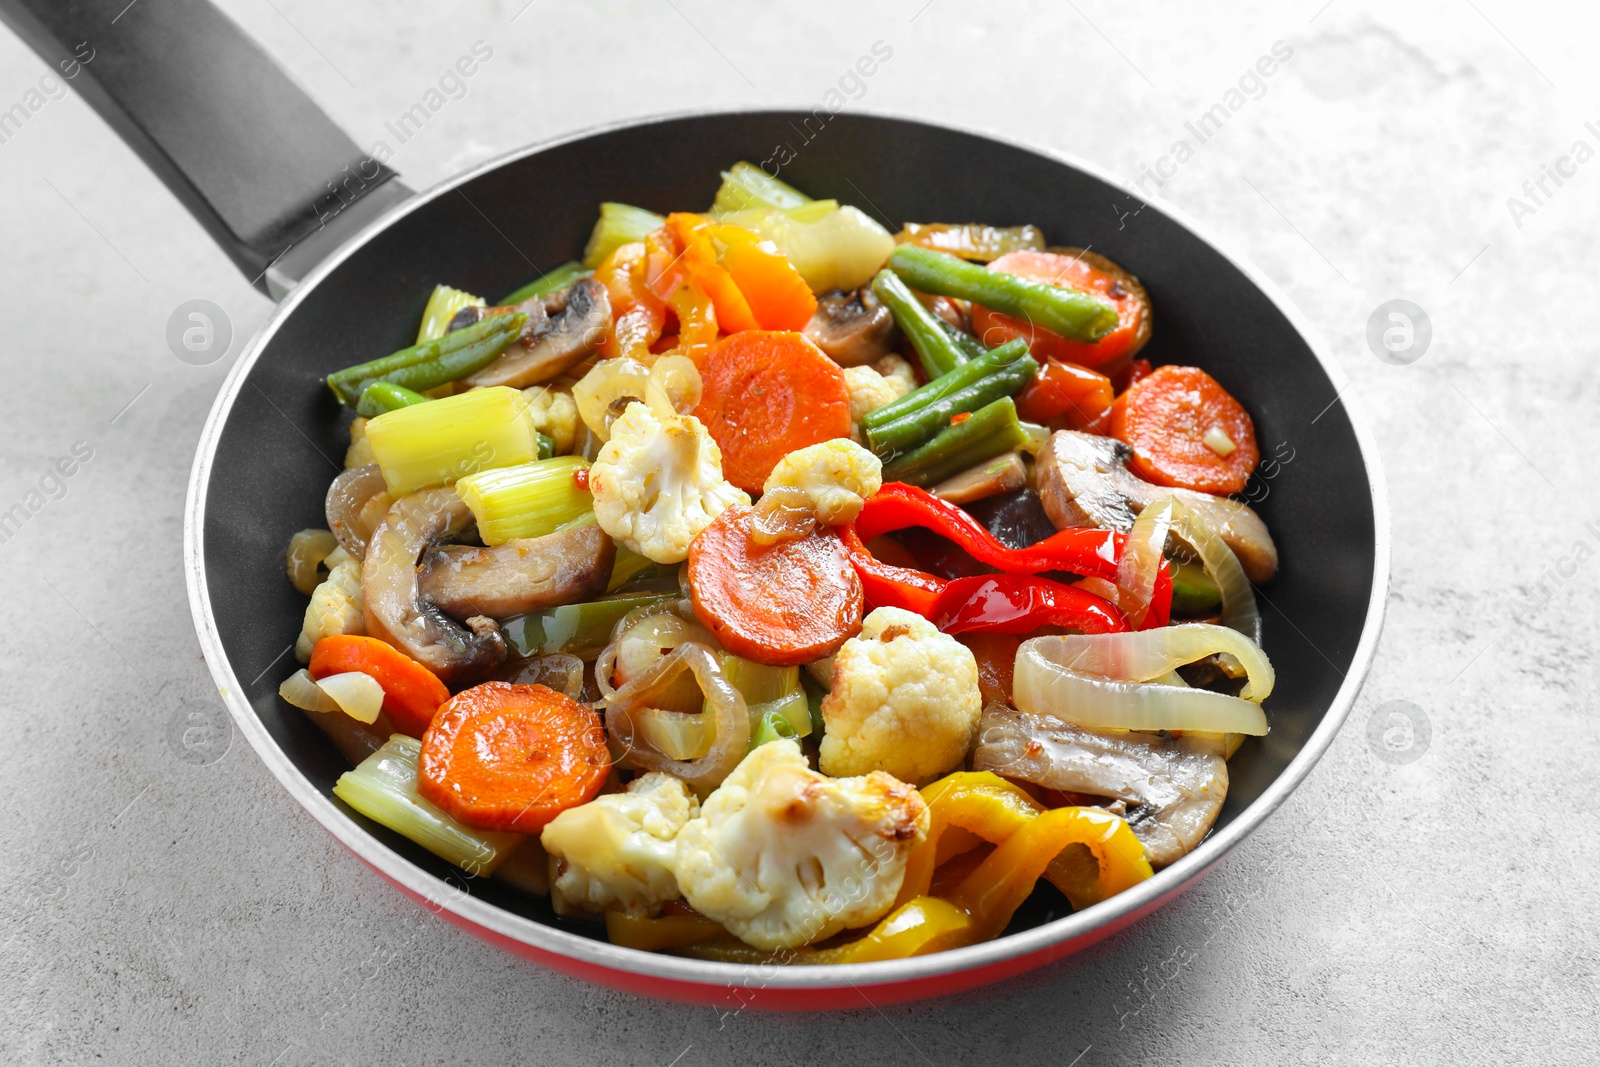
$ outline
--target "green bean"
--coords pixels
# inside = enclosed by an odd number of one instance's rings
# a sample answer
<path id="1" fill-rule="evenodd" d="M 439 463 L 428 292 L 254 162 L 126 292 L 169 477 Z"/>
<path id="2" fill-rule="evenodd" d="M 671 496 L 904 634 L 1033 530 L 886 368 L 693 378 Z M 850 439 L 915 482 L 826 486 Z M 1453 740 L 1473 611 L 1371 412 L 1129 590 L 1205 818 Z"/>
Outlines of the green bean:
<path id="1" fill-rule="evenodd" d="M 936 378 L 914 391 L 865 415 L 860 422 L 863 431 L 891 423 L 928 405 L 962 390 L 980 381 L 1012 363 L 1028 357 L 1028 349 L 1025 340 L 1016 339 L 963 364 L 947 374 Z"/>
<path id="2" fill-rule="evenodd" d="M 1004 397 L 971 414 L 969 418 L 947 428 L 922 446 L 895 458 L 883 468 L 883 481 L 901 481 L 918 486 L 935 484 L 974 465 L 1021 446 L 1028 438 L 1019 423 L 1012 398 Z"/>
<path id="3" fill-rule="evenodd" d="M 371 418 L 390 411 L 420 403 L 428 402 L 429 398 L 411 389 L 385 381 L 374 381 L 363 390 L 357 405 L 357 412 L 361 417 Z"/>
<path id="4" fill-rule="evenodd" d="M 537 453 L 537 458 L 541 460 L 553 458 L 555 446 L 553 439 L 542 432 L 536 431 Z"/>
<path id="5" fill-rule="evenodd" d="M 533 297 L 545 297 L 566 288 L 576 281 L 593 273 L 574 260 L 553 268 L 538 279 L 525 285 L 498 301 L 498 306 L 515 306 Z"/>
<path id="6" fill-rule="evenodd" d="M 498 344 L 491 355 L 478 364 L 480 368 L 516 339 L 526 321 L 526 315 L 516 313 L 488 318 L 466 328 L 448 333 L 440 338 L 403 349 L 382 358 L 342 369 L 327 376 L 327 383 L 341 403 L 354 407 L 367 385 L 375 381 L 390 381 L 420 392 L 434 386 L 417 384 L 413 379 L 428 375 L 405 375 L 401 373 L 423 367 L 469 349 L 477 350 L 483 343 Z M 441 384 L 454 379 L 447 377 L 433 384 Z"/>
<path id="7" fill-rule="evenodd" d="M 896 248 L 889 260 L 889 268 L 910 287 L 920 291 L 968 300 L 996 311 L 1024 319 L 1037 326 L 1081 342 L 1095 342 L 1118 326 L 1118 313 L 1112 305 L 1090 294 L 991 270 L 947 254 L 904 243 Z"/>
<path id="8" fill-rule="evenodd" d="M 948 337 L 966 354 L 969 359 L 975 359 L 984 355 L 990 350 L 981 340 L 972 334 L 953 325 L 942 318 L 936 317 L 939 325 Z"/>
<path id="9" fill-rule="evenodd" d="M 468 346 L 447 352 L 432 360 L 395 370 L 378 379 L 370 379 L 362 384 L 363 391 L 373 380 L 392 382 L 420 392 L 429 390 L 471 375 L 495 360 L 519 338 L 526 316 L 521 312 L 484 321 L 507 322 L 506 327 Z"/>
<path id="10" fill-rule="evenodd" d="M 505 639 L 518 655 L 529 657 L 565 652 L 592 660 L 609 643 L 612 631 L 618 621 L 633 608 L 659 605 L 676 598 L 676 594 L 655 595 L 635 595 L 559 606 L 514 617 L 504 621 L 500 626 Z"/>
<path id="11" fill-rule="evenodd" d="M 1028 356 L 1014 360 L 974 383 L 910 412 L 899 419 L 863 430 L 868 447 L 881 457 L 889 457 L 910 451 L 930 440 L 944 429 L 955 415 L 974 412 L 1003 397 L 1014 397 L 1036 376 L 1038 365 L 1034 359 Z"/>
<path id="12" fill-rule="evenodd" d="M 926 376 L 932 380 L 951 371 L 967 361 L 967 354 L 940 329 L 939 320 L 919 301 L 893 272 L 886 269 L 879 271 L 872 283 L 872 290 L 890 310 L 895 322 L 906 335 L 917 353 Z"/>

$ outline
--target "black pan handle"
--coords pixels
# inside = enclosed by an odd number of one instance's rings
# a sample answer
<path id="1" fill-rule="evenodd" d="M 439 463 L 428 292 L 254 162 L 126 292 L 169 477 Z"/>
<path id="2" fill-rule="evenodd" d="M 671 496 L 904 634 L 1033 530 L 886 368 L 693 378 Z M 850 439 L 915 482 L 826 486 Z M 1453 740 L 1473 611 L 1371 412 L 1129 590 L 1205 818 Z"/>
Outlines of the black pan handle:
<path id="1" fill-rule="evenodd" d="M 361 225 L 411 193 L 389 169 L 367 157 L 234 22 L 203 0 L 0 0 L 0 18 L 84 98 L 158 175 L 253 284 L 276 299 Z"/>

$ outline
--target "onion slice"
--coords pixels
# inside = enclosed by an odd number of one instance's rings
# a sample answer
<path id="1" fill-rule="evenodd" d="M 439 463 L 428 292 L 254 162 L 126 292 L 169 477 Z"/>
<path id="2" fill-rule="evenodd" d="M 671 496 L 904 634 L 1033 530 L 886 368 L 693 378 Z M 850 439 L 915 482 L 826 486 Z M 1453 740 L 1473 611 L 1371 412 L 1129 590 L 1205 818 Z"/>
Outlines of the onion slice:
<path id="1" fill-rule="evenodd" d="M 1266 656 L 1246 637 L 1228 628 L 1203 624 L 1189 624 L 1146 631 L 1112 634 L 1041 637 L 1022 642 L 1016 657 L 1012 696 L 1018 709 L 1086 727 L 1137 730 L 1195 731 L 1265 735 L 1269 725 L 1258 703 L 1271 693 L 1275 677 Z M 1247 682 L 1241 697 L 1166 684 L 1166 676 L 1176 667 L 1220 652 L 1235 656 L 1247 671 Z"/>
<path id="2" fill-rule="evenodd" d="M 291 705 L 305 711 L 326 713 L 340 710 L 339 706 L 332 696 L 323 690 L 304 668 L 289 676 L 279 687 L 279 696 Z"/>
<path id="3" fill-rule="evenodd" d="M 613 742 L 640 770 L 666 772 L 682 779 L 702 798 L 719 785 L 745 755 L 750 737 L 750 721 L 744 697 L 725 677 L 717 654 L 699 641 L 686 641 L 676 646 L 656 664 L 612 691 L 605 702 L 606 727 Z M 685 670 L 692 673 L 704 697 L 704 710 L 699 714 L 712 720 L 713 739 L 705 754 L 693 760 L 677 760 L 649 745 L 634 720 L 635 714 L 654 705 L 657 697 L 667 691 Z"/>
<path id="4" fill-rule="evenodd" d="M 382 707 L 385 696 L 382 686 L 376 679 L 362 672 L 346 672 L 326 676 L 316 681 L 316 686 L 329 696 L 345 714 L 358 721 L 369 725 L 375 722 Z"/>
<path id="5" fill-rule="evenodd" d="M 1223 625 L 1242 633 L 1258 646 L 1261 641 L 1261 622 L 1252 587 L 1233 551 L 1222 538 L 1217 527 L 1225 512 L 1223 505 L 1237 503 L 1221 497 L 1203 513 L 1173 497 L 1166 497 L 1172 504 L 1172 525 L 1174 532 L 1192 547 L 1200 557 L 1205 570 L 1218 585 L 1221 595 L 1221 617 Z"/>
<path id="6" fill-rule="evenodd" d="M 1148 616 L 1176 503 L 1170 495 L 1146 507 L 1135 520 L 1127 538 L 1117 574 L 1117 605 L 1127 617 L 1131 628 L 1136 631 L 1143 627 Z"/>

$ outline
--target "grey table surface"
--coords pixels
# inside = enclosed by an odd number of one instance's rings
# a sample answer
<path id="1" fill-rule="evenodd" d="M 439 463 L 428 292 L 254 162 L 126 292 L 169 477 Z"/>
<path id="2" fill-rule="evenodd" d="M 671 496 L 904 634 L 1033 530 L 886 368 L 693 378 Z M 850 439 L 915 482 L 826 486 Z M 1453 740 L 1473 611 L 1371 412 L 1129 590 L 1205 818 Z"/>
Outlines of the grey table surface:
<path id="1" fill-rule="evenodd" d="M 168 736 L 188 707 L 220 705 L 191 627 L 181 568 L 181 509 L 195 443 L 212 399 L 240 347 L 272 311 L 73 91 L 49 100 L 0 146 L 0 328 L 8 374 L 0 399 L 0 512 L 40 491 L 45 501 L 0 552 L 13 635 L 0 644 L 0 935 L 0 1062 L 248 1064 L 998 1062 L 1595 1063 L 1597 990 L 1596 617 L 1600 507 L 1587 453 L 1598 450 L 1594 280 L 1600 133 L 1592 12 L 1512 3 L 1173 3 L 1136 11 L 1106 2 L 969 6 L 946 0 L 724 8 L 699 0 L 621 0 L 585 6 L 520 0 L 443 5 L 230 0 L 223 5 L 365 146 L 477 40 L 494 56 L 391 162 L 419 187 L 522 144 L 622 117 L 706 107 L 815 104 L 876 40 L 894 53 L 850 107 L 965 124 L 1073 153 L 1135 182 L 1279 40 L 1293 54 L 1158 191 L 1264 270 L 1304 311 L 1378 440 L 1394 510 L 1392 595 L 1376 663 L 1348 725 L 1289 805 L 1193 891 L 1150 919 L 1043 973 L 945 1001 L 799 1018 L 657 1003 L 571 981 L 482 944 L 403 899 L 344 851 L 293 803 L 239 739 L 213 763 L 179 760 Z M 164 339 L 171 310 L 195 297 L 221 304 L 236 331 L 232 354 L 205 368 L 175 360 Z M 1369 315 L 1396 297 L 1425 309 L 1433 340 L 1409 365 L 1381 362 L 1365 340 Z M 0 111 L 23 98 L 50 69 L 0 32 Z M 49 473 L 74 448 L 92 455 L 66 479 Z"/>

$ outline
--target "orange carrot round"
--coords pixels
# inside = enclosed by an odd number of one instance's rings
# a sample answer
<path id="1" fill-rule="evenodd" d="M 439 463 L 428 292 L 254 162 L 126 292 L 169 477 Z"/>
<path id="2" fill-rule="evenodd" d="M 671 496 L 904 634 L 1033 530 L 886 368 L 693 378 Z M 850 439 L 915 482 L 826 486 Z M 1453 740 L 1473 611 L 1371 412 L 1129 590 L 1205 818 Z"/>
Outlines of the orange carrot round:
<path id="1" fill-rule="evenodd" d="M 1049 357 L 1087 367 L 1103 367 L 1138 350 L 1148 339 L 1150 332 L 1147 296 L 1135 278 L 1110 260 L 1085 250 L 1065 249 L 1058 251 L 1016 250 L 990 262 L 989 269 L 1097 295 L 1111 302 L 1118 310 L 1118 326 L 1097 342 L 1076 341 L 1017 318 L 973 304 L 971 318 L 974 333 L 992 348 L 1020 336 L 1028 341 L 1031 353 L 1042 362 Z"/>
<path id="2" fill-rule="evenodd" d="M 374 637 L 355 635 L 330 635 L 319 640 L 313 649 L 308 669 L 314 679 L 340 673 L 359 672 L 374 678 L 385 691 L 383 708 L 398 731 L 421 739 L 441 704 L 449 699 L 449 691 L 443 682 L 427 668 L 384 641 Z"/>
<path id="3" fill-rule="evenodd" d="M 692 542 L 686 567 L 695 615 L 731 653 L 757 662 L 777 666 L 804 664 L 831 654 L 860 630 L 863 611 L 863 593 L 860 580 L 837 534 L 825 526 L 804 537 L 763 546 L 753 540 L 753 508 L 737 506 L 725 511 Z"/>
<path id="4" fill-rule="evenodd" d="M 724 475 L 733 485 L 758 493 L 777 462 L 790 451 L 850 434 L 849 396 L 842 369 L 798 332 L 750 330 L 726 336 L 701 360 L 702 399 L 694 414 L 705 426 L 722 450 Z"/>
<path id="5" fill-rule="evenodd" d="M 1135 454 L 1129 466 L 1141 477 L 1156 484 L 1217 494 L 1240 493 L 1260 458 L 1251 416 L 1213 377 L 1195 367 L 1163 366 L 1133 384 L 1113 405 L 1111 434 L 1131 446 Z"/>
<path id="6" fill-rule="evenodd" d="M 462 822 L 479 829 L 537 834 L 560 812 L 587 802 L 598 794 L 611 768 L 605 730 L 597 713 L 567 696 L 542 685 L 490 681 L 461 692 L 443 704 L 422 740 L 418 785 L 420 795 Z"/>

